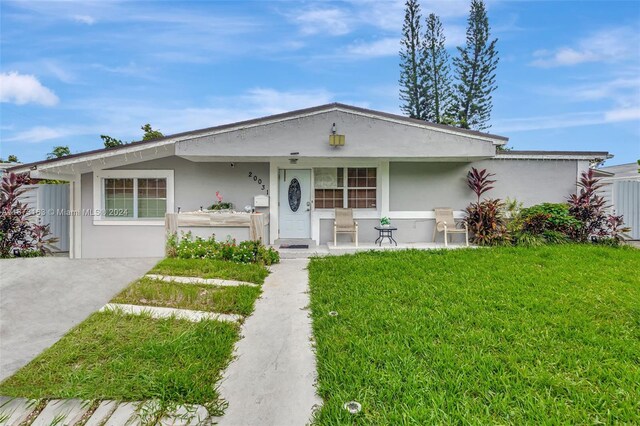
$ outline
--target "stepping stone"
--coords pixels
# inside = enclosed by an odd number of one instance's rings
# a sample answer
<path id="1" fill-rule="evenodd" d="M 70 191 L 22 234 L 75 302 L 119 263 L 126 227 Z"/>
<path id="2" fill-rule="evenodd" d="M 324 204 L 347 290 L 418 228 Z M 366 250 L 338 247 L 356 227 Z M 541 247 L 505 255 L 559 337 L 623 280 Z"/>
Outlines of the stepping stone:
<path id="1" fill-rule="evenodd" d="M 192 310 L 168 308 L 164 307 L 142 306 L 125 304 L 109 303 L 101 308 L 99 312 L 111 311 L 134 315 L 142 315 L 146 314 L 156 319 L 171 318 L 184 319 L 193 322 L 198 322 L 204 320 L 214 320 L 226 322 L 237 322 L 244 317 L 234 314 L 225 314 Z"/>
<path id="2" fill-rule="evenodd" d="M 73 425 L 80 420 L 90 407 L 90 403 L 79 399 L 68 399 L 66 400 L 52 400 L 48 403 L 40 414 L 35 419 L 31 426 L 48 426 L 52 425 L 61 426 L 69 426 Z"/>
<path id="3" fill-rule="evenodd" d="M 156 280 L 167 282 L 172 282 L 188 284 L 202 284 L 220 286 L 246 286 L 257 287 L 258 284 L 240 281 L 231 280 L 215 279 L 208 279 L 196 277 L 170 276 L 166 275 L 146 274 L 145 277 Z"/>
<path id="4" fill-rule="evenodd" d="M 37 400 L 32 400 L 21 398 L 6 397 L 2 396 L 0 399 L 0 426 L 16 426 L 25 421 L 32 412 L 33 412 L 37 405 Z"/>
<path id="5" fill-rule="evenodd" d="M 109 400 L 100 402 L 100 403 L 94 412 L 87 421 L 84 426 L 99 426 L 103 424 L 112 414 L 116 409 L 119 404 L 115 401 L 107 401 Z"/>
<path id="6" fill-rule="evenodd" d="M 159 421 L 159 425 L 164 426 L 193 426 L 205 424 L 205 423 L 209 418 L 209 413 L 202 405 L 180 405 L 172 412 L 167 414 Z"/>
<path id="7" fill-rule="evenodd" d="M 111 415 L 108 420 L 103 426 L 136 426 L 143 425 L 139 415 L 138 410 L 139 403 L 121 403 Z"/>

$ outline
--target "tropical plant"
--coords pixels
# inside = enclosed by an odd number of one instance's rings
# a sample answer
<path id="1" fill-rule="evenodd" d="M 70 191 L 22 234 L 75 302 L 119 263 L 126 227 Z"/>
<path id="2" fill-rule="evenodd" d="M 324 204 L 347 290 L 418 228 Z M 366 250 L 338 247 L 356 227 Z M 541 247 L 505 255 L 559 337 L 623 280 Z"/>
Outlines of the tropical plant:
<path id="1" fill-rule="evenodd" d="M 476 168 L 472 167 L 470 171 L 467 174 L 467 184 L 470 189 L 476 194 L 478 204 L 482 195 L 483 194 L 494 188 L 492 184 L 496 182 L 496 180 L 492 180 L 489 178 L 496 175 L 492 173 L 489 173 L 486 169 L 478 170 Z"/>
<path id="2" fill-rule="evenodd" d="M 631 228 L 624 225 L 624 220 L 623 215 L 609 215 L 606 220 L 606 225 L 608 237 L 609 237 L 619 244 L 623 239 L 623 234 L 629 232 L 630 232 Z"/>
<path id="3" fill-rule="evenodd" d="M 391 222 L 390 218 L 385 216 L 380 219 L 380 224 L 383 226 L 390 225 L 391 223 Z"/>
<path id="4" fill-rule="evenodd" d="M 485 199 L 480 202 L 470 204 L 466 209 L 467 216 L 466 221 L 469 229 L 472 233 L 472 240 L 475 244 L 482 245 L 495 245 L 507 243 L 510 239 L 506 226 L 506 222 L 503 213 L 504 206 L 501 200 L 497 199 Z"/>
<path id="5" fill-rule="evenodd" d="M 581 227 L 581 223 L 574 217 L 570 213 L 568 204 L 564 203 L 543 203 L 522 209 L 520 213 L 520 219 L 525 230 L 541 234 L 545 231 L 556 231 L 564 234 L 568 236 L 574 235 L 577 228 Z"/>
<path id="6" fill-rule="evenodd" d="M 476 202 L 472 202 L 466 209 L 467 216 L 466 219 L 467 226 L 472 233 L 472 241 L 479 245 L 493 245 L 505 243 L 509 240 L 504 213 L 504 203 L 499 199 L 485 199 L 481 201 L 481 196 L 495 187 L 491 185 L 497 181 L 490 179 L 495 174 L 489 173 L 486 169 L 480 170 L 473 168 L 467 173 L 467 186 L 475 193 L 477 198 Z"/>
<path id="7" fill-rule="evenodd" d="M 605 213 L 605 201 L 603 197 L 596 192 L 603 187 L 599 179 L 594 176 L 593 169 L 589 169 L 588 171 L 582 172 L 578 184 L 579 189 L 578 193 L 568 196 L 569 209 L 569 213 L 580 222 L 580 226 L 574 230 L 573 238 L 578 241 L 585 242 L 592 236 L 602 236 L 606 234 L 606 225 L 607 217 Z"/>
<path id="8" fill-rule="evenodd" d="M 280 262 L 279 253 L 271 247 L 267 247 L 259 241 L 244 241 L 237 244 L 235 239 L 230 238 L 225 241 L 217 241 L 214 235 L 207 239 L 199 237 L 194 238 L 190 232 L 185 234 L 180 238 L 175 234 L 168 237 L 166 250 L 167 256 L 188 259 L 217 259 L 241 263 L 255 263 L 269 265 Z"/>
<path id="9" fill-rule="evenodd" d="M 29 184 L 30 180 L 27 174 L 9 173 L 3 176 L 0 191 L 0 257 L 4 258 L 16 255 L 20 256 L 24 255 L 31 257 L 36 253 L 43 255 L 52 253 L 50 247 L 59 240 L 51 236 L 49 225 L 41 225 L 33 222 L 34 213 L 30 210 L 28 206 L 20 201 L 20 197 L 32 188 L 25 188 L 24 184 Z"/>

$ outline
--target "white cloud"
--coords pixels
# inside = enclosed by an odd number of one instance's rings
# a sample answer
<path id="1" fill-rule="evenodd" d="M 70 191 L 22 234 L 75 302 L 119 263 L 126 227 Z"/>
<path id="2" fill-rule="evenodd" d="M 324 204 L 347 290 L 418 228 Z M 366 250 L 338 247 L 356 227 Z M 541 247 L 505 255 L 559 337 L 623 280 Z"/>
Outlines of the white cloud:
<path id="1" fill-rule="evenodd" d="M 74 15 L 73 14 L 72 19 L 77 22 L 89 25 L 93 25 L 96 21 L 92 16 L 88 15 Z"/>
<path id="2" fill-rule="evenodd" d="M 568 66 L 591 62 L 613 62 L 628 58 L 633 56 L 637 56 L 638 52 L 637 47 L 640 41 L 640 37 L 635 29 L 629 28 L 617 28 L 608 30 L 602 30 L 578 41 L 574 47 L 563 46 L 553 50 L 538 50 L 533 53 L 534 59 L 530 64 L 534 66 L 545 68 Z"/>
<path id="3" fill-rule="evenodd" d="M 614 122 L 629 121 L 640 120 L 640 107 L 631 107 L 627 108 L 621 108 L 612 110 L 605 113 L 605 118 L 606 122 Z"/>
<path id="4" fill-rule="evenodd" d="M 9 138 L 5 138 L 5 141 L 10 142 L 16 142 L 37 143 L 49 140 L 56 139 L 72 135 L 76 132 L 67 128 L 55 128 L 43 126 L 38 126 L 30 129 L 19 132 Z"/>
<path id="5" fill-rule="evenodd" d="M 636 121 L 640 119 L 640 107 L 631 107 L 629 108 L 620 108 L 602 111 L 569 113 L 546 116 L 542 116 L 496 120 L 492 124 L 495 132 L 505 134 L 518 132 L 565 128 L 598 125 L 632 121 Z"/>
<path id="6" fill-rule="evenodd" d="M 333 95 L 329 92 L 323 89 L 298 91 L 279 91 L 274 89 L 262 88 L 255 88 L 249 90 L 246 95 L 241 96 L 241 100 L 248 102 L 248 107 L 256 113 L 265 114 L 273 114 L 324 104 L 331 102 Z"/>
<path id="7" fill-rule="evenodd" d="M 398 55 L 400 48 L 400 41 L 398 37 L 391 37 L 372 41 L 374 42 L 357 42 L 346 47 L 346 59 L 355 58 L 369 58 Z"/>
<path id="8" fill-rule="evenodd" d="M 352 30 L 348 16 L 345 10 L 337 8 L 322 9 L 318 8 L 314 8 L 303 11 L 299 11 L 294 14 L 289 15 L 291 20 L 299 26 L 302 34 L 306 35 L 323 34 L 327 34 L 335 36 L 347 34 Z"/>
<path id="9" fill-rule="evenodd" d="M 57 104 L 59 100 L 57 96 L 49 89 L 41 84 L 35 76 L 31 75 L 20 74 L 17 72 L 13 71 L 6 73 L 0 73 L 0 102 L 14 103 L 18 105 L 23 105 L 29 103 L 35 103 L 47 106 L 52 106 Z"/>

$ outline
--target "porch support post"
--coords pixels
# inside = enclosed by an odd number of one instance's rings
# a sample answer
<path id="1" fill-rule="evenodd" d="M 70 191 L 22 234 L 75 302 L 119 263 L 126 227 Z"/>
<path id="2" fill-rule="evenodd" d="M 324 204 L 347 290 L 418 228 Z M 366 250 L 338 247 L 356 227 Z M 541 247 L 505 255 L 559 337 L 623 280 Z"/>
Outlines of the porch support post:
<path id="1" fill-rule="evenodd" d="M 379 166 L 380 176 L 381 197 L 380 202 L 380 213 L 381 217 L 388 217 L 390 212 L 389 203 L 389 184 L 390 180 L 389 171 L 389 161 L 381 161 Z"/>
<path id="2" fill-rule="evenodd" d="M 82 215 L 81 192 L 81 174 L 76 174 L 74 178 L 70 183 L 70 204 L 69 208 L 70 212 L 69 219 L 69 257 L 73 259 L 81 258 L 81 227 Z"/>
<path id="3" fill-rule="evenodd" d="M 279 185 L 278 174 L 278 164 L 272 160 L 270 161 L 269 194 L 269 244 L 273 245 L 279 234 L 279 224 L 278 220 L 279 214 L 279 208 L 278 204 L 279 202 L 278 189 Z"/>

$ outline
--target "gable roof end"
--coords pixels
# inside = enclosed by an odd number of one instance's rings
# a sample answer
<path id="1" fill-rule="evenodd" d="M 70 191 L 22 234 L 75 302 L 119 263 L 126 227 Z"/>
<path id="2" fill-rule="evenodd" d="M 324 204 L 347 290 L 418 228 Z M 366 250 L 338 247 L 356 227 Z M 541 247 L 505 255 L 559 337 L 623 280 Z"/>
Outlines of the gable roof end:
<path id="1" fill-rule="evenodd" d="M 179 141 L 212 134 L 261 125 L 332 111 L 339 111 L 378 118 L 384 120 L 403 123 L 449 133 L 455 133 L 489 141 L 497 145 L 503 145 L 509 140 L 507 137 L 466 129 L 434 123 L 395 114 L 379 111 L 338 103 L 332 103 L 323 105 L 232 123 L 169 135 L 159 138 L 143 141 L 136 141 L 122 146 L 92 150 L 57 158 L 23 164 L 7 169 L 8 171 L 25 170 L 33 169 L 38 166 L 52 164 L 61 165 L 74 162 L 87 157 L 106 157 L 126 152 L 166 145 Z"/>

